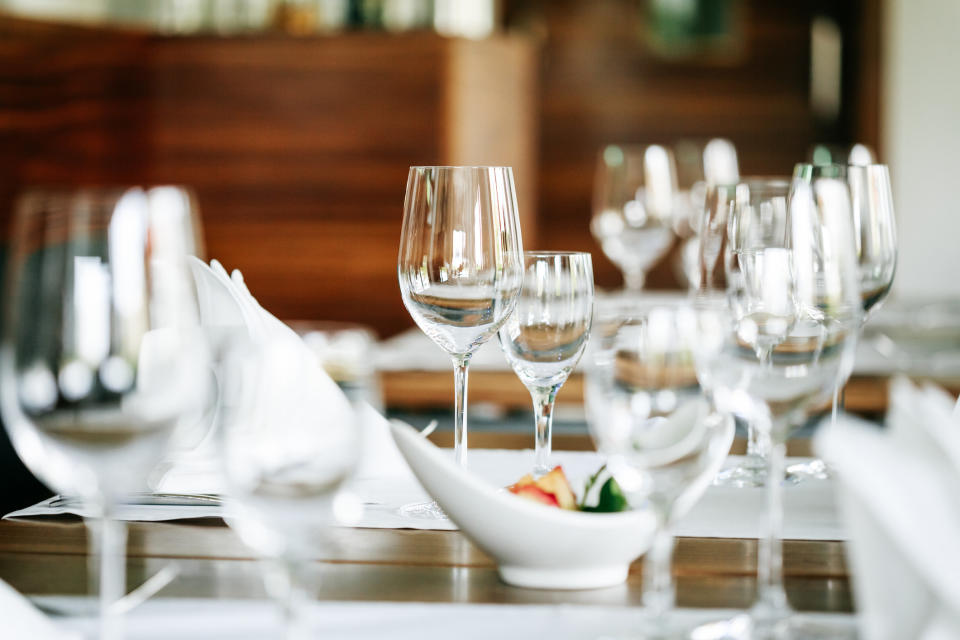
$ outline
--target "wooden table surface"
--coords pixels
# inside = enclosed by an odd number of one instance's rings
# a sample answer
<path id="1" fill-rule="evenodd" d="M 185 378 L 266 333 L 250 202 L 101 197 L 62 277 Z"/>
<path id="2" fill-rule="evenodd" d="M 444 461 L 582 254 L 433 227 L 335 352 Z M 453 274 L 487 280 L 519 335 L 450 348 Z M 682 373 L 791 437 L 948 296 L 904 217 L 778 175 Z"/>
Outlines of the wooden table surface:
<path id="1" fill-rule="evenodd" d="M 458 532 L 374 529 L 333 528 L 327 548 L 309 568 L 318 586 L 317 596 L 323 600 L 451 602 L 472 603 L 639 605 L 641 598 L 641 559 L 632 566 L 627 583 L 621 586 L 595 590 L 569 591 L 534 590 L 511 587 L 499 581 L 492 560 Z M 128 550 L 128 584 L 132 588 L 164 566 L 176 562 L 181 573 L 160 595 L 176 597 L 265 597 L 257 563 L 235 534 L 218 519 L 159 523 L 131 523 Z M 84 594 L 87 588 L 86 533 L 81 522 L 71 517 L 0 522 L 0 578 L 28 595 Z M 679 606 L 747 608 L 753 601 L 756 584 L 756 540 L 683 538 L 678 541 L 674 564 Z M 851 611 L 852 605 L 842 542 L 832 541 L 786 541 L 784 548 L 786 584 L 791 603 L 802 611 Z M 528 443 L 517 434 L 477 433 L 471 443 L 476 447 L 507 447 Z M 564 448 L 589 448 L 589 440 L 581 436 L 567 436 L 556 443 Z M 450 435 L 439 433 L 437 438 L 443 445 Z"/>
<path id="2" fill-rule="evenodd" d="M 381 384 L 386 405 L 396 409 L 425 409 L 451 406 L 453 395 L 453 372 L 449 371 L 386 371 L 381 373 Z M 486 403 L 495 404 L 507 409 L 528 409 L 532 406 L 529 392 L 512 371 L 477 370 L 469 372 L 469 402 L 474 403 Z M 889 377 L 856 375 L 848 381 L 845 392 L 845 406 L 848 411 L 866 414 L 882 414 L 887 408 Z M 571 404 L 583 404 L 583 381 L 581 373 L 574 373 L 564 386 L 557 402 Z M 955 395 L 960 391 L 960 379 L 952 378 L 930 379 Z"/>

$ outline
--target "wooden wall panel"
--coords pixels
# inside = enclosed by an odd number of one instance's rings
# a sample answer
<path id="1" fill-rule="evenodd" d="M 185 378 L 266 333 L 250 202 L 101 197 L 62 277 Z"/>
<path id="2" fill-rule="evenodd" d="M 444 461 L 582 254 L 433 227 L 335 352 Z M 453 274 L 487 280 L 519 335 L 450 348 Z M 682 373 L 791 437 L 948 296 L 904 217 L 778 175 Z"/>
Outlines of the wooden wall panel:
<path id="1" fill-rule="evenodd" d="M 877 26 L 860 18 L 859 2 L 743 0 L 740 54 L 716 59 L 705 57 L 672 61 L 657 57 L 644 40 L 644 3 L 633 0 L 508 0 L 506 21 L 541 35 L 539 134 L 540 179 L 538 196 L 540 237 L 545 248 L 591 250 L 597 281 L 603 287 L 620 287 L 620 273 L 605 257 L 588 230 L 596 154 L 603 145 L 616 142 L 673 143 L 682 138 L 728 137 L 737 145 L 743 174 L 790 174 L 794 163 L 804 158 L 811 143 L 860 139 L 875 144 L 873 129 L 859 127 L 853 99 L 846 103 L 838 122 L 818 122 L 809 104 L 810 62 L 810 21 L 818 13 L 835 18 L 847 44 L 867 36 Z M 657 266 L 647 280 L 651 289 L 677 286 L 671 255 Z M 857 96 L 857 76 L 848 72 L 843 78 L 847 97 Z M 871 59 L 853 60 L 856 64 L 871 64 Z"/>
<path id="2" fill-rule="evenodd" d="M 254 37 L 160 37 L 139 33 L 42 25 L 0 17 L 0 122 L 0 169 L 8 178 L 7 196 L 22 185 L 40 183 L 179 183 L 194 188 L 200 205 L 208 255 L 243 271 L 250 288 L 268 310 L 285 319 L 354 320 L 370 324 L 384 337 L 414 324 L 402 304 L 395 275 L 407 169 L 412 164 L 513 163 L 530 186 L 520 188 L 525 224 L 533 231 L 534 149 L 533 98 L 534 53 L 525 39 L 507 37 L 472 43 L 430 35 L 346 34 L 335 37 L 297 38 L 271 34 Z M 479 75 L 486 75 L 491 96 L 481 110 L 464 90 Z"/>

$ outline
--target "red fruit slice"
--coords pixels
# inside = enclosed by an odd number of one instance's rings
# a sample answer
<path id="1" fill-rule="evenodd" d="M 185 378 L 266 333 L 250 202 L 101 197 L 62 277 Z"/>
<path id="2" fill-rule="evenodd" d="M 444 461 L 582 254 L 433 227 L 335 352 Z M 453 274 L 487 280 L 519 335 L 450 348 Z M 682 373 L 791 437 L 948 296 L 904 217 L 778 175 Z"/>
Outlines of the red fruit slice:
<path id="1" fill-rule="evenodd" d="M 519 485 L 508 487 L 511 492 L 519 496 L 547 506 L 558 507 L 560 506 L 555 496 L 544 491 L 533 484 L 527 484 Z"/>
<path id="2" fill-rule="evenodd" d="M 561 466 L 558 466 L 537 480 L 535 484 L 546 493 L 551 494 L 556 499 L 557 505 L 561 508 L 569 510 L 577 510 L 576 497 L 572 490 Z"/>

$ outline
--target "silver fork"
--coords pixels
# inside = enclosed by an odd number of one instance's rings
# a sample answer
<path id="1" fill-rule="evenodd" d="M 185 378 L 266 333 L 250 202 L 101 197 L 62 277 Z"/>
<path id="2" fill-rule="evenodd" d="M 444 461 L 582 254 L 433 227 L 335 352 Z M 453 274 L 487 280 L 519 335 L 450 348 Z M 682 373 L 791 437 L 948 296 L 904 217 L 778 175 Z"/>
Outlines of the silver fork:
<path id="1" fill-rule="evenodd" d="M 149 493 L 145 492 L 132 494 L 124 497 L 121 504 L 151 506 L 218 506 L 223 503 L 220 495 L 207 493 L 193 494 L 167 493 Z M 69 508 L 82 506 L 81 498 L 74 496 L 61 496 L 54 497 L 47 505 L 54 508 L 65 507 Z"/>

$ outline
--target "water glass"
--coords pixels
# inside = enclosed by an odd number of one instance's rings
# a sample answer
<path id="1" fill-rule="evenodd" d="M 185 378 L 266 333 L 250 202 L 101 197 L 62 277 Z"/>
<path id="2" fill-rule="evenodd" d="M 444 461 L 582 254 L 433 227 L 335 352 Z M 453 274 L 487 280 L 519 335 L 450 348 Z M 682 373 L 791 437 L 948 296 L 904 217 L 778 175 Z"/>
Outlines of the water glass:
<path id="1" fill-rule="evenodd" d="M 589 339 L 592 321 L 594 289 L 591 255 L 581 252 L 525 252 L 523 286 L 514 311 L 499 331 L 500 345 L 510 365 L 532 395 L 536 429 L 534 474 L 546 474 L 550 469 L 553 406 L 557 393 L 579 361 Z"/>
<path id="2" fill-rule="evenodd" d="M 599 451 L 607 457 L 608 466 L 633 508 L 650 508 L 658 523 L 654 540 L 644 562 L 644 604 L 646 611 L 641 638 L 681 637 L 683 631 L 669 615 L 675 597 L 671 569 L 674 543 L 671 526 L 695 504 L 707 489 L 728 454 L 734 436 L 733 418 L 715 411 L 698 384 L 696 365 L 697 352 L 715 350 L 723 344 L 719 321 L 685 303 L 634 309 L 618 323 L 600 329 L 599 343 L 586 372 L 586 406 L 589 427 Z"/>
<path id="3" fill-rule="evenodd" d="M 80 497 L 88 514 L 90 556 L 97 559 L 101 639 L 113 640 L 122 636 L 122 618 L 114 604 L 125 592 L 126 526 L 113 517 L 118 504 L 128 495 L 147 490 L 147 476 L 165 454 L 176 434 L 189 441 L 189 431 L 204 430 L 203 417 L 212 402 L 209 348 L 200 327 L 197 298 L 186 258 L 202 247 L 193 197 L 183 187 L 38 189 L 22 195 L 15 208 L 7 274 L 5 327 L 0 355 L 0 407 L 12 443 L 26 466 L 54 491 Z"/>

